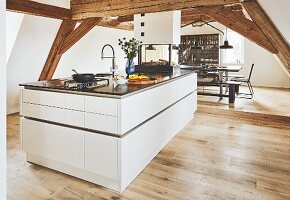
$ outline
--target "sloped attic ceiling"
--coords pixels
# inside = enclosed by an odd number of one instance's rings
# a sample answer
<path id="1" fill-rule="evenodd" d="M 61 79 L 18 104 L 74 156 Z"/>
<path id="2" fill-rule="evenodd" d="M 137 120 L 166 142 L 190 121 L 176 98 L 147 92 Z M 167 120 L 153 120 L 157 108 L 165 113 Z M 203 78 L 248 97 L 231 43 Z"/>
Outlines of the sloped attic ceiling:
<path id="1" fill-rule="evenodd" d="M 289 27 L 290 21 L 290 14 L 289 10 L 290 6 L 290 1 L 288 0 L 274 0 L 276 1 L 270 0 L 258 0 L 258 1 L 262 7 L 267 13 L 268 15 L 282 34 L 288 42 L 289 44 L 290 42 L 290 25 Z"/>
<path id="2" fill-rule="evenodd" d="M 268 19 L 267 15 L 261 9 L 259 5 L 255 3 L 255 0 L 248 0 L 241 3 L 246 9 L 253 20 L 253 22 L 244 20 L 239 15 L 234 15 L 234 18 L 238 17 L 237 21 L 241 20 L 241 22 L 236 29 L 232 29 L 242 34 L 238 30 L 249 30 L 245 35 L 251 38 L 250 36 L 256 37 L 259 39 L 254 38 L 253 41 L 273 53 L 278 55 L 278 56 L 283 63 L 286 69 L 290 72 L 290 49 L 289 44 L 285 44 L 285 40 L 289 42 L 289 29 L 287 25 L 278 23 L 282 21 L 287 23 L 286 18 L 282 14 L 287 14 L 287 10 L 284 12 L 280 10 L 289 7 L 289 1 L 281 0 L 274 1 L 268 0 L 256 0 L 262 5 L 262 9 L 269 12 L 269 16 L 286 39 L 284 40 L 279 32 Z M 65 7 L 69 7 L 69 4 L 71 4 L 72 19 L 77 19 L 82 21 L 88 18 L 95 17 L 115 15 L 118 16 L 117 13 L 125 14 L 123 9 L 127 10 L 129 9 L 131 13 L 154 12 L 162 10 L 179 9 L 187 9 L 193 7 L 200 11 L 205 10 L 208 6 L 224 6 L 235 5 L 242 1 L 238 0 L 209 0 L 201 2 L 198 0 L 194 0 L 189 2 L 184 0 L 179 0 L 178 2 L 182 2 L 186 4 L 178 5 L 173 5 L 173 3 L 169 9 L 165 4 L 170 1 L 166 0 L 160 1 L 163 5 L 156 7 L 156 2 L 154 1 L 138 2 L 140 1 L 124 0 L 123 8 L 118 6 L 118 0 L 101 1 L 93 0 L 85 3 L 79 0 L 64 0 L 60 1 L 54 0 L 37 0 L 38 2 Z M 234 12 L 228 14 L 228 16 L 223 16 L 229 20 Z M 219 22 L 230 27 L 234 22 L 227 23 Z M 110 3 L 110 7 L 104 7 L 106 1 Z M 213 10 L 214 14 L 218 14 L 220 13 Z M 256 34 L 251 34 L 254 29 Z M 257 23 L 262 32 L 256 26 Z M 87 4 L 92 4 L 88 8 Z M 208 7 L 211 11 L 213 7 Z M 200 12 L 207 15 L 209 13 Z M 139 4 L 144 7 L 138 7 Z M 16 2 L 19 0 L 11 0 Z M 215 19 L 212 15 L 208 15 Z M 264 37 L 266 34 L 267 38 Z"/>

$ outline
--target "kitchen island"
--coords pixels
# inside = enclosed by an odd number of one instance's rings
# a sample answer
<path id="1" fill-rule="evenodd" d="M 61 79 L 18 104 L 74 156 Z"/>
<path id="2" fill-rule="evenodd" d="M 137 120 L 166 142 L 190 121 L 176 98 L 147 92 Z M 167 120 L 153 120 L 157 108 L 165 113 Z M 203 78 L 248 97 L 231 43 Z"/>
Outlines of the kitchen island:
<path id="1" fill-rule="evenodd" d="M 148 85 L 117 85 L 110 79 L 109 84 L 80 90 L 72 90 L 64 87 L 65 79 L 61 79 L 22 84 L 21 99 L 21 146 L 27 155 L 27 161 L 41 165 L 94 183 L 121 192 L 129 185 L 171 139 L 191 121 L 197 108 L 196 85 L 196 74 L 190 71 L 176 69 L 172 74 L 156 74 L 150 75 L 157 79 L 156 83 Z"/>

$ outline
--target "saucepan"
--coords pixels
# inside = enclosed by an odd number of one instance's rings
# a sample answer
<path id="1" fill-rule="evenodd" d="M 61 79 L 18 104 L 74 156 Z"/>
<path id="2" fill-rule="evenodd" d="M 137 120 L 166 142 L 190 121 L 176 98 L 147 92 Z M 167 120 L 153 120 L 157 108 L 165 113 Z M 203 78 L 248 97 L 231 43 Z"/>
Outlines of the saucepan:
<path id="1" fill-rule="evenodd" d="M 76 73 L 72 75 L 73 80 L 79 83 L 85 83 L 94 81 L 95 77 L 96 76 L 92 73 L 81 73 L 75 72 L 77 71 L 73 69 L 72 71 Z"/>

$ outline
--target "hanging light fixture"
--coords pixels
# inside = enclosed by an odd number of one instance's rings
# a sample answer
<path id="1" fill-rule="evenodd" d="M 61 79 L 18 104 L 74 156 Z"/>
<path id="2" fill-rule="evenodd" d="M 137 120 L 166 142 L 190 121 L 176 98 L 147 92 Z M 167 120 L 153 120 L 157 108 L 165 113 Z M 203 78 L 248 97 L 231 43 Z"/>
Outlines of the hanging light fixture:
<path id="1" fill-rule="evenodd" d="M 156 48 L 151 44 L 150 44 L 144 49 L 147 50 L 156 50 Z"/>
<path id="2" fill-rule="evenodd" d="M 223 45 L 220 46 L 220 49 L 233 49 L 233 46 L 229 45 L 229 43 L 227 39 L 227 26 L 226 29 L 226 38 Z"/>

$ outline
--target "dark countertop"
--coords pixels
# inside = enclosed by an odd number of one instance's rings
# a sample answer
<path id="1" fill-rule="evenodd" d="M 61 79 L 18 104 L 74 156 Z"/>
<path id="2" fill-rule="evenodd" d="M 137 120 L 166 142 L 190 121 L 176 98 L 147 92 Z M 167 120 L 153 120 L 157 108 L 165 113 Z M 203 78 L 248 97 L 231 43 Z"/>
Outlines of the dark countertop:
<path id="1" fill-rule="evenodd" d="M 189 70 L 175 69 L 174 68 L 174 72 L 165 74 L 166 73 L 157 74 L 159 73 L 149 74 L 143 74 L 157 79 L 156 83 L 153 84 L 139 85 L 128 84 L 124 85 L 117 85 L 111 78 L 109 81 L 109 85 L 108 85 L 86 89 L 80 91 L 67 89 L 64 86 L 64 81 L 70 80 L 70 78 L 62 79 L 55 79 L 48 81 L 42 81 L 20 84 L 20 86 L 24 86 L 27 89 L 31 89 L 49 91 L 59 92 L 66 93 L 70 93 L 82 95 L 100 96 L 114 98 L 122 98 L 134 94 L 153 88 L 182 77 L 187 76 L 195 72 Z"/>

